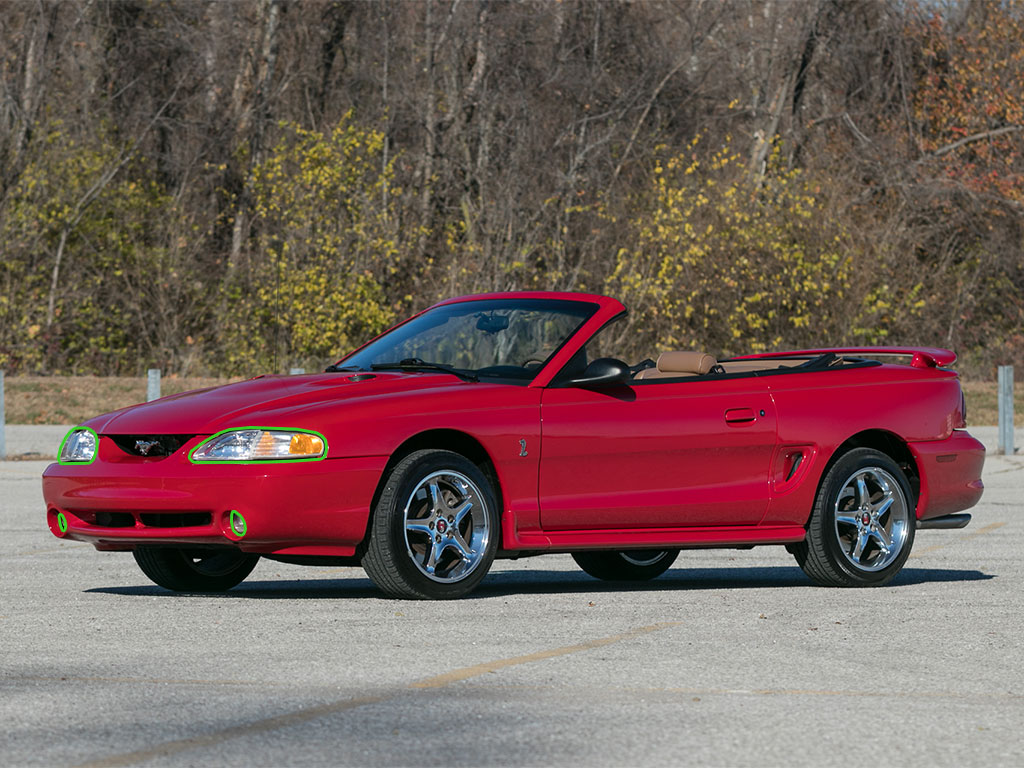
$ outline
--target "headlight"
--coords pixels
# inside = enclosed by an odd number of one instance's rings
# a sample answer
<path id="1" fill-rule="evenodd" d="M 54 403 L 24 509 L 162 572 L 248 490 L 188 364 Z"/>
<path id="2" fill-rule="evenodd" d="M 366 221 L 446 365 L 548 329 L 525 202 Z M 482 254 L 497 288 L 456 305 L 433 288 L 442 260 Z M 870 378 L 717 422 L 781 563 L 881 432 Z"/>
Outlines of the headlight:
<path id="1" fill-rule="evenodd" d="M 59 452 L 59 460 L 60 464 L 69 463 L 91 463 L 95 458 L 98 441 L 96 433 L 91 429 L 84 427 L 76 427 L 67 434 L 62 442 Z"/>
<path id="2" fill-rule="evenodd" d="M 195 448 L 189 458 L 194 462 L 226 462 L 300 460 L 318 460 L 326 457 L 327 447 L 326 441 L 322 434 L 306 430 L 282 430 L 255 427 L 224 431 L 212 436 Z"/>

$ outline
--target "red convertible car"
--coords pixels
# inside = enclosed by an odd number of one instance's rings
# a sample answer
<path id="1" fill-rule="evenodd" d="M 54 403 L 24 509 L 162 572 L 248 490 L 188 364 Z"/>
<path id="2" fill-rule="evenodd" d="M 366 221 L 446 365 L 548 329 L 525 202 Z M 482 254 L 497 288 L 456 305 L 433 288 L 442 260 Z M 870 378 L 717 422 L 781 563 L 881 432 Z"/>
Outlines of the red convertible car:
<path id="1" fill-rule="evenodd" d="M 928 348 L 824 349 L 717 359 L 700 351 L 670 351 L 631 366 L 614 355 L 625 307 L 613 298 L 586 294 L 534 292 L 479 295 L 443 301 L 398 325 L 317 375 L 269 376 L 165 398 L 94 418 L 71 431 L 42 478 L 49 528 L 58 537 L 90 542 L 99 550 L 131 551 L 145 575 L 161 586 L 178 591 L 221 591 L 241 583 L 261 557 L 292 563 L 360 565 L 386 595 L 405 598 L 450 598 L 465 595 L 483 579 L 495 558 L 570 552 L 582 570 L 600 579 L 643 580 L 664 573 L 682 549 L 784 544 L 813 582 L 836 586 L 873 586 L 888 583 L 906 563 L 918 528 L 962 528 L 982 493 L 983 446 L 964 430 L 964 402 L 951 351 Z"/>

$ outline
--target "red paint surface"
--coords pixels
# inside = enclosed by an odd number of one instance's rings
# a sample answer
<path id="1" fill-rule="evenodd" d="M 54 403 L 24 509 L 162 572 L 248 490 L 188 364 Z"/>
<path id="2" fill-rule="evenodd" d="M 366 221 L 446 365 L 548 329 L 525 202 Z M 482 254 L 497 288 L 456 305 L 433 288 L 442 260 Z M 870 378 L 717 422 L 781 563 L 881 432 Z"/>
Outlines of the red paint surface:
<path id="1" fill-rule="evenodd" d="M 800 541 L 821 476 L 845 444 L 883 436 L 909 451 L 920 479 L 917 517 L 934 517 L 970 508 L 980 497 L 984 448 L 962 430 L 961 396 L 957 374 L 941 368 L 956 359 L 948 350 L 899 348 L 842 350 L 845 354 L 899 353 L 914 357 L 914 365 L 880 365 L 863 368 L 636 382 L 609 392 L 551 386 L 560 370 L 601 327 L 625 310 L 615 299 L 581 294 L 516 293 L 484 296 L 573 299 L 597 305 L 597 311 L 527 385 L 462 381 L 443 373 L 381 371 L 359 382 L 342 373 L 263 377 L 214 389 L 178 395 L 97 417 L 85 424 L 101 435 L 97 461 L 86 466 L 52 464 L 43 475 L 44 496 L 54 535 L 90 542 L 102 549 L 129 549 L 140 543 L 231 544 L 256 553 L 352 556 L 364 539 L 373 501 L 387 464 L 410 440 L 449 449 L 455 440 L 476 442 L 491 464 L 500 485 L 503 548 L 535 552 L 646 546 L 731 546 Z M 186 456 L 203 438 L 225 429 L 247 426 L 312 429 L 326 436 L 330 453 L 325 461 L 290 464 L 195 465 Z M 142 458 L 123 453 L 106 434 L 195 434 L 172 457 Z M 210 513 L 209 525 L 183 529 L 146 525 L 143 513 Z M 96 512 L 116 512 L 132 524 L 106 528 L 93 522 Z M 240 540 L 226 524 L 231 509 L 244 515 L 249 528 Z M 67 515 L 68 531 L 62 534 L 55 523 L 58 511 Z"/>

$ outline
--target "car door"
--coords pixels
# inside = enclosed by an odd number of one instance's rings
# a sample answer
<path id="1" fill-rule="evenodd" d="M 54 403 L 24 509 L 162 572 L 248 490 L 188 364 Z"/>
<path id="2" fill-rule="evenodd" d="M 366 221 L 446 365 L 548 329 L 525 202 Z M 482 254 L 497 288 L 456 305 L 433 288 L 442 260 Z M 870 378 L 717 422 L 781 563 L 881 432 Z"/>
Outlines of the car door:
<path id="1" fill-rule="evenodd" d="M 539 474 L 539 500 L 543 530 L 569 530 L 756 525 L 767 509 L 769 469 L 776 441 L 777 428 L 775 407 L 763 380 L 751 375 L 736 377 L 693 377 L 676 380 L 655 380 L 599 391 L 575 387 L 547 388 L 542 394 L 541 456 Z"/>

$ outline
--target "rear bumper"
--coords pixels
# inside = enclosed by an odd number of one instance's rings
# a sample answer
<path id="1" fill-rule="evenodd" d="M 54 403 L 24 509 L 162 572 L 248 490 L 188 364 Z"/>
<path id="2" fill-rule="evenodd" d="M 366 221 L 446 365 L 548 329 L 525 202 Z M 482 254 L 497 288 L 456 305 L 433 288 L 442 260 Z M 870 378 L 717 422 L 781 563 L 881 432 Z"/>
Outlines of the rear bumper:
<path id="1" fill-rule="evenodd" d="M 953 514 L 973 507 L 981 498 L 984 488 L 981 477 L 985 454 L 984 446 L 964 430 L 955 430 L 946 440 L 909 443 L 909 447 L 915 459 L 921 475 L 920 491 L 917 508 L 917 516 L 920 521 Z"/>
<path id="2" fill-rule="evenodd" d="M 196 466 L 180 455 L 157 461 L 96 462 L 83 466 L 52 464 L 43 473 L 43 491 L 49 527 L 55 536 L 92 543 L 99 550 L 133 550 L 139 543 L 201 546 L 231 544 L 247 552 L 316 555 L 352 555 L 365 534 L 372 498 L 387 459 L 383 457 L 330 459 L 319 462 Z M 230 525 L 233 510 L 245 518 L 244 535 L 238 536 Z"/>

